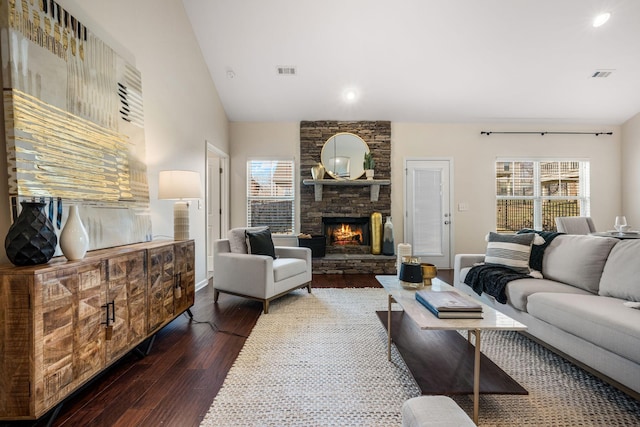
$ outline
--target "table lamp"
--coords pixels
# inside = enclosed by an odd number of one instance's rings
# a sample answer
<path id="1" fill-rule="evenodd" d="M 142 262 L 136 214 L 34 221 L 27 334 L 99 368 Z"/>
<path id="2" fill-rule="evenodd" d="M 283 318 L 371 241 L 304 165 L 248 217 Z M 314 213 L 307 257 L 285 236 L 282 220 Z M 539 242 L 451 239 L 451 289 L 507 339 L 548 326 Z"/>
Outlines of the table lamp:
<path id="1" fill-rule="evenodd" d="M 199 173 L 195 171 L 179 170 L 159 171 L 158 199 L 165 200 L 177 200 L 174 205 L 174 240 L 189 240 L 189 200 L 202 198 L 202 190 Z"/>

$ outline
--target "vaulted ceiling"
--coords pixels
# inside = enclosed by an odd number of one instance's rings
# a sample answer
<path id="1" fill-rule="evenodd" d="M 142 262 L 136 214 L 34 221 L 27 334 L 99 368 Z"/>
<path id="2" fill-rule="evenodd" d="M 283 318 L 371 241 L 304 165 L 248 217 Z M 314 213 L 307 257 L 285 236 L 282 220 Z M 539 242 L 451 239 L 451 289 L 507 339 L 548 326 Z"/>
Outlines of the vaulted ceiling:
<path id="1" fill-rule="evenodd" d="M 286 0 L 182 0 L 227 115 L 231 121 L 386 120 L 405 122 L 479 122 L 620 124 L 640 112 L 640 0 Z M 611 13 L 610 21 L 598 28 L 593 28 L 592 19 L 604 10 Z M 610 72 L 607 77 L 592 77 L 599 71 Z M 356 99 L 347 100 L 347 91 L 352 91 Z"/>

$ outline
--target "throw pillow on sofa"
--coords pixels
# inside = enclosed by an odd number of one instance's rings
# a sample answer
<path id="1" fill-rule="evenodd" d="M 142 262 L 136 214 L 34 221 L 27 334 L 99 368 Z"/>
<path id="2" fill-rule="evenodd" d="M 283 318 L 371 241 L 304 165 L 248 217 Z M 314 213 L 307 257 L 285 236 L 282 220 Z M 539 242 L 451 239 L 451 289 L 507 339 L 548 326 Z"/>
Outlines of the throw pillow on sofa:
<path id="1" fill-rule="evenodd" d="M 246 231 L 246 241 L 249 253 L 256 255 L 268 255 L 275 259 L 276 259 L 275 249 L 270 231 L 268 228 L 260 231 Z"/>
<path id="2" fill-rule="evenodd" d="M 488 243 L 484 262 L 488 265 L 494 265 L 506 267 L 520 273 L 526 274 L 530 273 L 529 261 L 531 250 L 531 246 L 538 235 L 533 233 L 510 235 L 506 235 L 490 232 L 487 238 Z"/>

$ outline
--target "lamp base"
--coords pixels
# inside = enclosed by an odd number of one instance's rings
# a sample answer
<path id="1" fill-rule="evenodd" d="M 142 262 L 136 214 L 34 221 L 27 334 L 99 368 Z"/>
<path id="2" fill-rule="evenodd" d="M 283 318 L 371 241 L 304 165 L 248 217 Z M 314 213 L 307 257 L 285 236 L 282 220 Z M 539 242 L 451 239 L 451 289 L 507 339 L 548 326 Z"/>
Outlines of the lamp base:
<path id="1" fill-rule="evenodd" d="M 177 201 L 174 205 L 174 240 L 189 240 L 189 202 L 183 201 Z"/>

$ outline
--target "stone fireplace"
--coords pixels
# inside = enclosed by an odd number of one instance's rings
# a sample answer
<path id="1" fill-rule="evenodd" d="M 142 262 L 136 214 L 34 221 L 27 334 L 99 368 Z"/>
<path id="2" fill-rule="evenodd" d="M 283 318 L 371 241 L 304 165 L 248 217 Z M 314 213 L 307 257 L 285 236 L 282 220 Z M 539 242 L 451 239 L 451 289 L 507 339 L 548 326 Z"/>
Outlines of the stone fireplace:
<path id="1" fill-rule="evenodd" d="M 395 256 L 372 255 L 369 239 L 369 218 L 372 212 L 380 212 L 383 218 L 391 214 L 391 185 L 381 186 L 377 200 L 371 201 L 371 190 L 369 186 L 335 186 L 325 185 L 322 192 L 322 200 L 316 201 L 313 185 L 300 185 L 301 198 L 300 202 L 301 232 L 316 235 L 326 235 L 326 256 L 322 258 L 314 258 L 314 273 L 360 273 L 395 274 Z M 366 142 L 376 162 L 375 179 L 389 180 L 391 176 L 391 125 L 389 121 L 356 121 L 352 122 L 330 121 L 302 121 L 300 125 L 300 182 L 311 179 L 311 168 L 319 162 L 323 145 L 331 137 L 337 133 L 348 132 L 358 135 Z"/>

